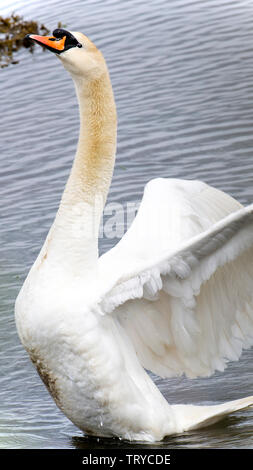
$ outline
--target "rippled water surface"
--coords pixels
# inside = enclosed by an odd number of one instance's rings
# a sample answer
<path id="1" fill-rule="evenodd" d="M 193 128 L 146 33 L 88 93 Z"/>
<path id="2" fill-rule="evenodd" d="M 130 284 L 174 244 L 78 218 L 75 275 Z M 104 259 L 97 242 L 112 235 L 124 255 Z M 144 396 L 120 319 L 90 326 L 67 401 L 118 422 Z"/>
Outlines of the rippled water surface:
<path id="1" fill-rule="evenodd" d="M 48 28 L 55 28 L 60 20 L 67 29 L 85 32 L 102 50 L 109 66 L 117 105 L 119 122 L 117 161 L 108 201 L 123 202 L 140 200 L 145 182 L 156 176 L 201 179 L 227 192 L 244 204 L 253 202 L 253 27 L 253 5 L 251 1 L 213 0 L 157 0 L 153 1 L 93 0 L 32 0 L 28 1 L 0 0 L 0 14 L 6 15 L 14 10 L 28 18 L 44 22 Z M 15 298 L 30 267 L 36 257 L 53 219 L 74 155 L 79 126 L 77 102 L 71 80 L 53 54 L 38 50 L 32 55 L 25 50 L 18 55 L 21 63 L 0 70 L 1 108 L 0 199 L 1 203 L 0 252 L 0 448 L 61 448 L 128 447 L 125 443 L 109 440 L 90 440 L 68 421 L 56 407 L 33 368 L 17 337 L 13 312 Z M 186 379 L 164 380 L 153 377 L 169 401 L 176 403 L 216 403 L 253 394 L 252 350 L 244 353 L 240 361 L 229 366 L 225 373 L 217 373 L 211 378 L 191 381 Z M 211 428 L 167 439 L 159 446 L 170 448 L 222 447 L 227 448 L 253 448 L 253 411 L 244 411 Z M 102 239 L 100 248 L 102 252 L 114 245 L 116 240 Z"/>

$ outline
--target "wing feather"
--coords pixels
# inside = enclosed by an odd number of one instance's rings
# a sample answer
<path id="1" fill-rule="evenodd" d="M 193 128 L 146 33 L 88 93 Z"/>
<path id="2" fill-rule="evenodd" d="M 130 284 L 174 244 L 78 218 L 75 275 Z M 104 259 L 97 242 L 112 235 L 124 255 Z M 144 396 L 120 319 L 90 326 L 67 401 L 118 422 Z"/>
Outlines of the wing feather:
<path id="1" fill-rule="evenodd" d="M 146 205 L 135 226 L 133 225 L 127 235 L 110 254 L 110 267 L 115 266 L 117 278 L 111 288 L 100 297 L 99 308 L 105 314 L 113 314 L 125 329 L 131 339 L 141 363 L 146 368 L 163 377 L 185 374 L 190 377 L 211 375 L 215 370 L 224 370 L 228 361 L 239 359 L 243 348 L 253 345 L 253 205 L 244 208 L 228 196 L 203 184 L 180 182 L 179 187 L 174 181 L 168 190 L 169 196 L 177 197 L 178 214 L 169 217 L 176 222 L 167 233 L 168 243 L 167 249 L 163 241 L 159 247 L 159 239 L 149 241 L 149 245 L 140 245 L 140 231 L 145 231 L 145 218 L 142 214 L 150 208 L 151 193 L 144 201 Z M 166 184 L 162 179 L 163 192 Z M 169 225 L 165 220 L 166 231 Z"/>

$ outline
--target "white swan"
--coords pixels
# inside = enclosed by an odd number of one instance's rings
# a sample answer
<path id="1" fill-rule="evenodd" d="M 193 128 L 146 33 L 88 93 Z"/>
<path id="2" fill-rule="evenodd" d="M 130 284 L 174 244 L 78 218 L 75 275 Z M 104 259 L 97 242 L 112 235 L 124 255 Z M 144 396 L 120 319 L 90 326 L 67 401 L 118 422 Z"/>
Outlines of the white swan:
<path id="1" fill-rule="evenodd" d="M 223 371 L 228 360 L 237 360 L 243 349 L 253 344 L 253 205 L 245 208 L 228 195 L 201 182 L 164 179 L 154 179 L 147 184 L 139 211 L 131 227 L 119 243 L 105 255 L 98 257 L 98 226 L 113 172 L 116 142 L 116 112 L 108 71 L 102 55 L 88 38 L 82 34 L 56 29 L 52 37 L 28 36 L 33 40 L 56 53 L 73 78 L 80 107 L 80 134 L 76 156 L 56 217 L 44 245 L 23 286 L 16 301 L 16 324 L 22 342 L 47 387 L 60 408 L 71 421 L 86 433 L 101 436 L 116 436 L 129 440 L 153 441 L 160 440 L 165 436 L 208 425 L 220 419 L 225 415 L 253 404 L 253 396 L 213 406 L 169 405 L 144 369 L 148 369 L 165 378 L 185 374 L 189 377 L 209 376 L 216 370 Z"/>

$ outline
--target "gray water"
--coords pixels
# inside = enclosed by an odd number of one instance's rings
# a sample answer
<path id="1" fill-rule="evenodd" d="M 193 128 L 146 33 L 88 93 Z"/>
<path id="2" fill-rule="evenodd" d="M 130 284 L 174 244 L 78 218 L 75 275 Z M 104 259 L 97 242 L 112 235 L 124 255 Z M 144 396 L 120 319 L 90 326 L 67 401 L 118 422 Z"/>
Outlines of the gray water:
<path id="1" fill-rule="evenodd" d="M 119 122 L 117 160 L 108 202 L 140 201 L 146 181 L 156 176 L 201 179 L 227 192 L 244 204 L 253 203 L 253 5 L 251 0 L 143 0 L 137 1 L 109 0 L 32 0 L 28 1 L 0 0 L 0 14 L 7 15 L 14 10 L 28 18 L 44 22 L 48 28 L 55 29 L 59 20 L 67 29 L 81 31 L 90 37 L 103 52 L 109 67 L 117 105 Z M 79 127 L 77 102 L 71 80 L 54 55 L 37 49 L 33 55 L 23 49 L 17 56 L 21 63 L 0 70 L 1 108 L 0 199 L 1 203 L 0 246 L 0 448 L 89 448 L 128 447 L 126 443 L 115 440 L 88 439 L 57 409 L 20 344 L 15 327 L 13 309 L 16 296 L 30 267 L 38 253 L 52 221 L 73 159 Z M 217 373 L 211 378 L 191 381 L 184 378 L 165 380 L 153 377 L 170 403 L 217 403 L 253 394 L 252 358 L 253 350 L 244 352 L 239 362 L 230 364 L 225 373 Z M 238 412 L 212 428 L 187 433 L 151 447 L 180 448 L 253 448 L 253 411 Z M 113 246 L 117 240 L 100 239 L 101 253 Z M 130 444 L 137 449 L 141 444 Z"/>

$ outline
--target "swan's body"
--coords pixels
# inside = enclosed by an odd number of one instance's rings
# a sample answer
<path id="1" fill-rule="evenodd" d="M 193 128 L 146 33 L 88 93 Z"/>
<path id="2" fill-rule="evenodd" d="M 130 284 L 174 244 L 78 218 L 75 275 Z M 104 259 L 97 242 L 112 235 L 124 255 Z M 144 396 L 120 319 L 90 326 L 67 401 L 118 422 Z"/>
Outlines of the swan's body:
<path id="1" fill-rule="evenodd" d="M 168 435 L 210 424 L 229 413 L 253 404 L 253 396 L 214 406 L 169 405 L 145 371 L 144 367 L 166 378 L 185 373 L 188 377 L 207 376 L 218 370 L 224 370 L 228 360 L 238 360 L 243 347 L 251 347 L 253 340 L 253 205 L 245 208 L 229 196 L 201 182 L 158 179 L 149 181 L 138 214 L 130 229 L 116 246 L 102 257 L 98 258 L 98 226 L 112 176 L 116 144 L 116 111 L 108 72 L 102 55 L 84 35 L 57 30 L 54 35 L 58 38 L 57 52 L 74 79 L 80 106 L 81 125 L 79 142 L 74 164 L 56 218 L 43 247 L 25 282 L 16 302 L 16 323 L 21 340 L 56 402 L 69 419 L 87 433 L 100 436 L 117 436 L 125 439 L 155 441 Z M 30 36 L 53 50 L 54 39 Z"/>

